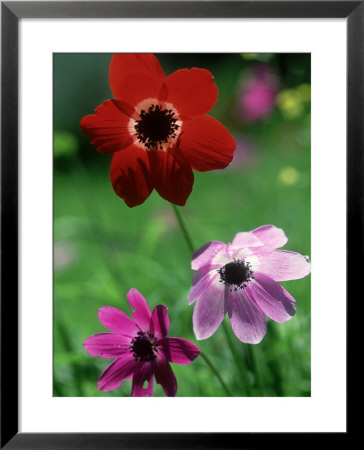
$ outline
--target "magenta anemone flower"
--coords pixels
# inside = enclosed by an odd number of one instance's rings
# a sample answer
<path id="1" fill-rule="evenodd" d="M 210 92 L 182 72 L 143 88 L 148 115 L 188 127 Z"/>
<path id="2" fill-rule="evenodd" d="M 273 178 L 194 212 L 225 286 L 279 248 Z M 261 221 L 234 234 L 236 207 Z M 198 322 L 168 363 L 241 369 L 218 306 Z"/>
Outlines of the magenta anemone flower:
<path id="1" fill-rule="evenodd" d="M 266 316 L 277 322 L 284 322 L 292 318 L 296 311 L 295 300 L 278 282 L 302 278 L 310 273 L 310 263 L 308 258 L 298 253 L 285 250 L 275 250 L 287 243 L 287 238 L 283 230 L 271 225 L 265 225 L 248 232 L 241 232 L 236 234 L 232 242 L 227 245 L 221 242 L 215 241 L 210 242 L 195 252 L 192 259 L 192 269 L 199 271 L 194 276 L 189 297 L 189 304 L 197 301 L 193 314 L 193 327 L 197 340 L 208 338 L 215 332 L 227 312 L 234 332 L 238 339 L 245 343 L 256 344 L 260 342 L 266 333 Z"/>
<path id="2" fill-rule="evenodd" d="M 110 306 L 101 307 L 98 314 L 99 319 L 104 326 L 113 332 L 111 333 L 101 333 L 88 337 L 83 344 L 90 356 L 116 359 L 101 373 L 98 382 L 98 389 L 102 391 L 110 391 L 120 387 L 123 380 L 132 380 L 132 396 L 153 396 L 153 375 L 162 388 L 167 396 L 175 396 L 177 389 L 177 381 L 169 363 L 188 364 L 198 356 L 200 351 L 196 345 L 182 338 L 172 337 L 167 338 L 169 320 L 166 306 L 157 304 L 152 313 L 145 298 L 135 289 L 130 289 L 127 295 L 134 321 L 120 310 Z"/>

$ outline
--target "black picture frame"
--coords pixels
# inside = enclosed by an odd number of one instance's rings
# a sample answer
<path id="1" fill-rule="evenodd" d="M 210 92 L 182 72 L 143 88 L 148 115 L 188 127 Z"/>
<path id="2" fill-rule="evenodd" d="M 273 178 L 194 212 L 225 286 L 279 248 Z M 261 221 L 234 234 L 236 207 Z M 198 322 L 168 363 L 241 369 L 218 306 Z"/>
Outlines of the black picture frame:
<path id="1" fill-rule="evenodd" d="M 149 448 L 153 449 L 172 448 L 256 448 L 268 446 L 278 437 L 282 446 L 298 439 L 301 444 L 312 438 L 309 433 L 298 434 L 240 433 L 167 433 L 103 433 L 18 433 L 18 323 L 13 319 L 18 317 L 18 90 L 18 26 L 20 18 L 228 18 L 347 18 L 347 235 L 347 300 L 359 291 L 358 285 L 363 273 L 363 264 L 360 260 L 363 247 L 363 190 L 364 102 L 364 1 L 149 1 L 107 1 L 39 2 L 1 2 L 1 184 L 1 448 L 18 449 L 134 449 Z M 348 437 L 350 428 L 348 422 L 348 432 L 335 435 L 337 442 Z M 316 432 L 315 443 L 321 438 L 327 443 L 327 436 Z"/>

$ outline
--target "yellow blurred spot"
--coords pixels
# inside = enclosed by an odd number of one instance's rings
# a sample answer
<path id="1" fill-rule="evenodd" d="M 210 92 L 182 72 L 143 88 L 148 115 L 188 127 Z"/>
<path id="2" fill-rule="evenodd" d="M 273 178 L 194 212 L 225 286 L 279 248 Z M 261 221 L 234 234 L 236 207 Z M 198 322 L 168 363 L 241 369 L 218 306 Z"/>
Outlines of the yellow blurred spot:
<path id="1" fill-rule="evenodd" d="M 278 107 L 282 112 L 285 117 L 289 119 L 293 119 L 300 116 L 303 111 L 303 105 L 301 97 L 297 90 L 291 89 L 287 89 L 282 91 L 278 94 L 276 98 L 276 102 Z"/>
<path id="2" fill-rule="evenodd" d="M 255 60 L 257 59 L 257 55 L 259 54 L 255 53 L 242 53 L 241 56 L 244 60 Z"/>
<path id="3" fill-rule="evenodd" d="M 299 173 L 294 167 L 288 166 L 290 167 L 285 167 L 279 172 L 278 177 L 279 181 L 287 185 L 293 185 L 297 183 L 300 177 Z"/>
<path id="4" fill-rule="evenodd" d="M 303 102 L 309 102 L 311 98 L 311 87 L 309 84 L 305 83 L 300 85 L 297 87 L 297 92 Z"/>

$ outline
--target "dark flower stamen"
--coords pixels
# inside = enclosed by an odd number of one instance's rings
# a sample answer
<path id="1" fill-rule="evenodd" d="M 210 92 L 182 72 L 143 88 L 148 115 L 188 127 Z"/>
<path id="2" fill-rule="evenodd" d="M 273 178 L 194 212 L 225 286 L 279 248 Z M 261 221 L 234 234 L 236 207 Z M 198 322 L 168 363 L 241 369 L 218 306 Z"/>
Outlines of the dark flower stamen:
<path id="1" fill-rule="evenodd" d="M 145 332 L 139 331 L 136 337 L 132 339 L 129 349 L 133 354 L 134 359 L 137 361 L 152 361 L 156 359 L 155 351 L 157 353 L 157 346 L 158 346 L 156 338 L 151 334 L 149 332 Z"/>
<path id="2" fill-rule="evenodd" d="M 162 148 L 163 143 L 167 143 L 170 137 L 174 138 L 179 127 L 180 126 L 176 124 L 177 120 L 174 116 L 176 114 L 170 109 L 162 109 L 161 106 L 152 104 L 147 111 L 143 110 L 140 113 L 140 120 L 137 120 L 135 126 L 136 134 L 139 142 L 144 144 L 147 149 L 157 150 Z"/>
<path id="3" fill-rule="evenodd" d="M 228 263 L 216 271 L 220 274 L 220 279 L 219 281 L 223 283 L 227 286 L 232 286 L 231 290 L 237 291 L 238 289 L 242 289 L 246 287 L 248 283 L 253 278 L 253 272 L 251 269 L 251 264 L 243 260 L 235 260 Z"/>

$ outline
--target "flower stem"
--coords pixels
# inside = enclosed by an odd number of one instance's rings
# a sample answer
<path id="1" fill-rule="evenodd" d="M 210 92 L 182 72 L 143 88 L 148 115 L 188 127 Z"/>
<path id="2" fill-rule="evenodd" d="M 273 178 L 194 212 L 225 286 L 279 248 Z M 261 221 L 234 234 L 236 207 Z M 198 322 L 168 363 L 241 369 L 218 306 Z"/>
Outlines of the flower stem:
<path id="1" fill-rule="evenodd" d="M 232 395 L 228 387 L 227 386 L 219 373 L 205 353 L 201 352 L 200 351 L 200 355 L 205 361 L 209 367 L 213 372 L 219 380 L 222 386 L 225 391 L 227 396 L 231 397 Z"/>
<path id="2" fill-rule="evenodd" d="M 231 352 L 236 366 L 238 371 L 238 372 L 243 380 L 243 384 L 245 388 L 246 393 L 251 396 L 251 383 L 247 374 L 247 368 L 245 367 L 242 359 L 238 354 L 231 339 L 225 320 L 223 320 L 222 323 L 223 329 Z"/>
<path id="3" fill-rule="evenodd" d="M 194 250 L 194 246 L 190 234 L 182 216 L 179 210 L 176 205 L 172 204 L 173 209 L 180 227 L 185 239 L 187 245 L 192 254 Z M 220 382 L 228 397 L 229 396 L 233 396 L 219 373 L 212 363 L 210 359 L 201 351 L 200 354 L 214 374 L 216 375 Z"/>
<path id="4" fill-rule="evenodd" d="M 183 234 L 188 247 L 191 252 L 195 251 L 194 250 L 194 246 L 192 242 L 192 240 L 187 228 L 180 212 L 176 205 L 172 204 L 173 209 Z"/>
<path id="5" fill-rule="evenodd" d="M 257 386 L 260 391 L 262 396 L 265 396 L 264 383 L 263 385 L 261 370 L 260 372 L 260 367 L 258 359 L 256 353 L 256 349 L 253 344 L 252 344 L 248 346 L 249 352 L 254 369 L 254 373 L 256 378 L 256 382 Z"/>

